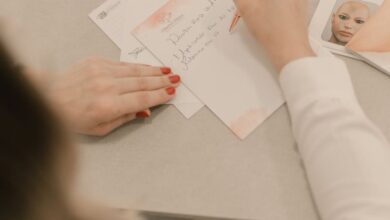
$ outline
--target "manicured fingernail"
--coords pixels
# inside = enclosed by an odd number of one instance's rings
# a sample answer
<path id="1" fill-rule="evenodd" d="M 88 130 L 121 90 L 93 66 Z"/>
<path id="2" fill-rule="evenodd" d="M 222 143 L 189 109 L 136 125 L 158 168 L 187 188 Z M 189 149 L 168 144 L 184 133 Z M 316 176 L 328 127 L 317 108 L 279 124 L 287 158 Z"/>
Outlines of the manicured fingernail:
<path id="1" fill-rule="evenodd" d="M 150 116 L 147 112 L 143 111 L 142 112 L 138 112 L 136 115 L 137 118 L 143 118 L 144 119 L 150 117 Z"/>
<path id="2" fill-rule="evenodd" d="M 167 88 L 166 91 L 168 95 L 172 95 L 175 94 L 176 90 L 174 87 L 169 87 L 171 88 Z"/>
<path id="3" fill-rule="evenodd" d="M 171 68 L 167 67 L 164 67 L 160 68 L 161 72 L 166 75 L 172 73 L 172 72 Z"/>
<path id="4" fill-rule="evenodd" d="M 180 82 L 181 79 L 179 75 L 172 75 L 174 76 L 170 76 L 169 79 L 171 83 L 175 84 L 179 82 Z"/>

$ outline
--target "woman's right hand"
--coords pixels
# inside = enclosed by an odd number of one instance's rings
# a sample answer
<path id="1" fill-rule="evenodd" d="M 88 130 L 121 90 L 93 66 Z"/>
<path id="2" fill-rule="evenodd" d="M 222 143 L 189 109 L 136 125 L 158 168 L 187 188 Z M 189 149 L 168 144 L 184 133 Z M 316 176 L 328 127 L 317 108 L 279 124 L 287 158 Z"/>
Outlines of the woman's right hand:
<path id="1" fill-rule="evenodd" d="M 309 44 L 307 25 L 307 0 L 235 0 L 236 5 L 241 15 L 244 19 L 247 25 L 259 43 L 264 47 L 271 59 L 276 69 L 279 71 L 287 64 L 292 61 L 303 57 L 314 56 L 314 53 Z"/>

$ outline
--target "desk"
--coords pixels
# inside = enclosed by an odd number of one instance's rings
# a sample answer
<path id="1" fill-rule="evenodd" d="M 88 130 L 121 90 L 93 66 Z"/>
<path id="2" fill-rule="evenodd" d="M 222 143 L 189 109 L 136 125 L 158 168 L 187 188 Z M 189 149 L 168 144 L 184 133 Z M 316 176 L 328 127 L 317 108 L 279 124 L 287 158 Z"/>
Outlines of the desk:
<path id="1" fill-rule="evenodd" d="M 137 121 L 121 128 L 104 138 L 84 138 L 80 140 L 80 154 L 78 188 L 83 192 L 116 207 L 126 208 L 131 207 L 146 210 L 181 214 L 251 219 L 278 220 L 312 220 L 319 219 L 292 134 L 287 110 L 285 106 L 280 109 L 248 138 L 244 142 L 237 139 L 206 107 L 190 120 L 186 120 L 174 107 L 165 106 L 155 110 L 152 118 L 145 121 Z M 60 72 L 73 63 L 87 56 L 97 55 L 115 59 L 119 58 L 119 49 L 88 19 L 87 14 L 105 0 L 33 0 L 1 0 L 1 15 L 16 20 L 22 26 L 25 33 L 22 37 L 28 39 L 29 44 L 35 49 L 24 54 L 33 59 L 32 64 L 41 64 L 52 72 Z M 390 137 L 390 78 L 359 61 L 342 57 L 349 67 L 359 100 L 371 119 Z M 316 5 L 317 1 L 313 1 L 311 5 Z"/>

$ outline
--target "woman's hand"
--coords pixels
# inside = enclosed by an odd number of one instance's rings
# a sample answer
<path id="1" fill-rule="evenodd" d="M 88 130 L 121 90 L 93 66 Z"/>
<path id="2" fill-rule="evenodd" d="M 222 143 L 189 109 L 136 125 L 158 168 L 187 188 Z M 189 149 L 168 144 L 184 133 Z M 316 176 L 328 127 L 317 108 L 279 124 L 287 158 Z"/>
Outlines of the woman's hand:
<path id="1" fill-rule="evenodd" d="M 64 115 L 72 129 L 81 134 L 94 135 L 100 136 L 105 135 L 120 126 L 138 117 L 143 118 L 149 117 L 151 113 L 148 108 L 166 103 L 174 97 L 176 89 L 180 82 L 180 76 L 172 74 L 170 68 L 162 68 L 116 62 L 100 58 L 91 58 L 71 68 L 63 77 L 56 79 L 50 88 L 50 95 L 58 110 Z"/>
<path id="2" fill-rule="evenodd" d="M 301 58 L 315 55 L 309 44 L 307 25 L 307 0 L 301 0 L 235 0 L 239 12 L 258 41 L 265 49 L 268 53 L 275 67 L 279 71 L 287 64 L 292 61 Z"/>

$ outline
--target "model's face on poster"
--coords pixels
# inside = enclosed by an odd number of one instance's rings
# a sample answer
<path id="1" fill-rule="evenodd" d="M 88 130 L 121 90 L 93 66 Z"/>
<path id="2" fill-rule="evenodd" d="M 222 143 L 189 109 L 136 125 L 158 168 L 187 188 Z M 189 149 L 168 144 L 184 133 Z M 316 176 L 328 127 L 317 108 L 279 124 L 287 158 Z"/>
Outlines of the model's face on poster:
<path id="1" fill-rule="evenodd" d="M 352 38 L 366 22 L 370 16 L 370 11 L 369 7 L 365 4 L 360 2 L 347 2 L 340 6 L 337 10 L 333 15 L 332 24 L 332 32 L 333 36 L 332 38 L 333 42 L 338 44 L 343 45 L 347 44 Z"/>

